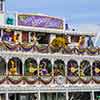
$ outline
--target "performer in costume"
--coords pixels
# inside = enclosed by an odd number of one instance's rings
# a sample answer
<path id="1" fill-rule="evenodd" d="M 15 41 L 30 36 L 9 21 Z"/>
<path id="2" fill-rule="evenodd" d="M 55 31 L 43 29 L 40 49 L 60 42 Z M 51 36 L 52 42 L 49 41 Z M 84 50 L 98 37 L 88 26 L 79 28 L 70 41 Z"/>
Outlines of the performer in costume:
<path id="1" fill-rule="evenodd" d="M 17 68 L 16 64 L 12 59 L 11 62 L 11 66 L 9 72 L 10 75 L 16 75 L 17 73 Z"/>

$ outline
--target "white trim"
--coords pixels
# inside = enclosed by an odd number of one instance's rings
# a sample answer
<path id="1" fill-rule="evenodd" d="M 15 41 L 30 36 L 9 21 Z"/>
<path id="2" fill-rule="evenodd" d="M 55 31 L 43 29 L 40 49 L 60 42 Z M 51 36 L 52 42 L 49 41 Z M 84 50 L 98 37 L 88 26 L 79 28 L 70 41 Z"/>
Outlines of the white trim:
<path id="1" fill-rule="evenodd" d="M 96 34 L 95 33 L 97 32 L 89 32 L 83 31 L 85 32 L 77 31 L 73 31 L 67 30 L 66 29 L 65 34 L 74 35 L 84 35 L 88 36 L 86 35 L 91 36 L 95 36 Z"/>
<path id="2" fill-rule="evenodd" d="M 0 28 L 8 28 L 16 30 L 21 30 L 28 31 L 41 32 L 51 33 L 55 33 L 64 34 L 64 31 L 59 29 L 55 29 L 43 28 L 39 28 L 31 27 L 21 26 L 7 25 L 3 25 L 5 26 L 0 26 Z"/>
<path id="3" fill-rule="evenodd" d="M 1 27 L 0 25 L 0 28 L 9 28 L 15 30 L 19 30 L 23 31 L 21 30 L 26 31 L 40 32 L 50 33 L 53 33 L 58 34 L 56 33 L 60 34 L 64 34 L 75 35 L 84 35 L 95 36 L 96 34 L 95 33 L 97 32 L 83 32 L 75 31 L 65 30 L 57 29 L 43 28 L 30 27 L 22 26 L 6 25 L 2 25 Z"/>

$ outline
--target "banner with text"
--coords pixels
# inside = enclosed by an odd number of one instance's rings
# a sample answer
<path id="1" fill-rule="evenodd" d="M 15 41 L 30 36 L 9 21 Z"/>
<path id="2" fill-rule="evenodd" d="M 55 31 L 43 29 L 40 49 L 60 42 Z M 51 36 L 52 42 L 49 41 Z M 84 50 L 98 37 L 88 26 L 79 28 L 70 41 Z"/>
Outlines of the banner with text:
<path id="1" fill-rule="evenodd" d="M 63 19 L 52 17 L 40 15 L 32 15 L 18 14 L 18 15 L 17 19 L 18 17 L 17 22 L 18 20 L 17 25 L 22 26 L 27 26 L 34 27 L 45 28 L 58 29 L 64 29 L 64 23 Z"/>

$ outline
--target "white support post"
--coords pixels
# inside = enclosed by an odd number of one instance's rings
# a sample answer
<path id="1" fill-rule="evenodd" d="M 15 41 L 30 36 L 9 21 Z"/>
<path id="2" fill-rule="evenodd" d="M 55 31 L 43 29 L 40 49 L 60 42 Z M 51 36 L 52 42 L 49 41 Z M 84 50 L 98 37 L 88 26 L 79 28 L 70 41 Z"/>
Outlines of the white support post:
<path id="1" fill-rule="evenodd" d="M 58 92 L 56 92 L 56 100 L 58 99 Z"/>
<path id="2" fill-rule="evenodd" d="M 8 100 L 8 93 L 6 93 L 6 100 Z"/>
<path id="3" fill-rule="evenodd" d="M 40 93 L 40 89 L 38 92 L 38 100 L 41 100 Z"/>
<path id="4" fill-rule="evenodd" d="M 37 64 L 38 72 L 38 77 L 40 72 L 39 71 L 39 67 L 40 59 L 39 58 L 35 59 L 37 60 Z"/>
<path id="5" fill-rule="evenodd" d="M 1 34 L 0 41 L 2 41 L 3 33 L 3 29 L 1 29 Z"/>
<path id="6" fill-rule="evenodd" d="M 80 77 L 80 60 L 77 60 L 78 66 L 78 73 Z"/>
<path id="7" fill-rule="evenodd" d="M 52 67 L 52 77 L 54 74 L 53 70 L 54 64 L 54 59 L 52 57 L 51 61 Z"/>
<path id="8" fill-rule="evenodd" d="M 24 58 L 20 59 L 22 60 L 22 75 L 24 75 L 24 67 L 25 59 Z"/>
<path id="9" fill-rule="evenodd" d="M 92 60 L 88 61 L 90 62 L 91 70 L 91 78 L 93 75 L 93 68 L 92 70 L 93 61 Z M 91 80 L 91 82 L 92 82 L 92 81 Z"/>
<path id="10" fill-rule="evenodd" d="M 7 57 L 6 59 L 6 73 L 8 76 L 8 63 L 9 59 Z"/>
<path id="11" fill-rule="evenodd" d="M 94 97 L 94 91 L 92 91 L 91 96 L 91 100 L 92 100 L 96 99 Z"/>
<path id="12" fill-rule="evenodd" d="M 70 99 L 68 97 L 68 89 L 66 89 L 66 100 Z"/>

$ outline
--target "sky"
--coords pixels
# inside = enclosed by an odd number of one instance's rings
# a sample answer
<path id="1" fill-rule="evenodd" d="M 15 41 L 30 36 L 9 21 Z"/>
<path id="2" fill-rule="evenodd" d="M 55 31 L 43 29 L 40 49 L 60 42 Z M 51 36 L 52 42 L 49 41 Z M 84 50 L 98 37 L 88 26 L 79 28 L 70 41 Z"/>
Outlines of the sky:
<path id="1" fill-rule="evenodd" d="M 41 13 L 49 15 L 54 16 L 60 17 L 65 19 L 66 23 L 81 24 L 100 24 L 100 0 L 6 0 L 6 10 L 10 12 L 17 12 L 34 13 Z"/>
<path id="2" fill-rule="evenodd" d="M 100 0 L 6 0 L 6 8 L 7 12 L 19 12 L 23 13 L 21 12 L 28 13 L 41 13 L 46 14 L 51 16 L 55 16 L 59 17 L 64 18 L 66 23 L 73 26 L 73 25 L 77 25 L 76 26 L 80 24 L 90 24 L 88 25 L 93 24 L 100 25 Z M 100 41 L 99 42 L 97 41 L 96 45 L 97 43 L 100 47 Z M 99 40 L 100 40 L 100 36 L 98 39 Z"/>

